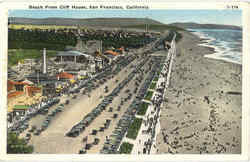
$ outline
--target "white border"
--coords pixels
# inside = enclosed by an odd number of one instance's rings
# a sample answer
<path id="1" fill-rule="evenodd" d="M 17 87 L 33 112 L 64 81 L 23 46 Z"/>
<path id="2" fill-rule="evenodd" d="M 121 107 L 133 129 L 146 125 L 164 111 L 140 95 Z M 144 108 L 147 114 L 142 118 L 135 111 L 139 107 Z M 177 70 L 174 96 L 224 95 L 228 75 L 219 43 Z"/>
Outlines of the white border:
<path id="1" fill-rule="evenodd" d="M 109 6 L 116 5 L 123 6 L 125 10 L 127 4 L 128 5 L 139 5 L 143 6 L 144 5 L 150 6 L 150 9 L 184 9 L 193 10 L 198 9 L 196 10 L 205 9 L 227 9 L 227 5 L 236 5 L 240 7 L 241 9 L 245 6 L 242 4 L 248 4 L 240 1 L 234 2 L 229 1 L 227 2 L 223 1 L 211 2 L 207 2 L 205 3 L 200 1 L 194 2 L 189 2 L 185 1 L 181 2 L 179 1 L 173 2 L 175 1 L 167 2 L 163 2 L 159 3 L 155 2 L 149 2 L 148 0 L 134 1 L 135 2 L 124 0 L 126 1 L 120 2 L 118 4 L 118 0 L 112 0 L 108 1 L 102 0 L 92 2 L 89 0 L 84 0 L 78 1 L 80 0 L 70 1 L 59 0 L 57 1 L 53 0 L 45 2 L 43 1 L 32 1 L 28 2 L 26 1 L 8 0 L 8 2 L 2 2 L 2 7 L 3 5 L 6 10 L 9 9 L 28 9 L 29 4 L 30 5 L 58 5 L 56 6 L 65 5 L 79 5 L 83 4 L 88 6 L 89 5 L 96 5 L 98 6 L 108 4 Z M 99 9 L 97 10 L 101 10 L 103 9 Z"/>
<path id="2" fill-rule="evenodd" d="M 238 5 L 243 10 L 242 14 L 243 22 L 243 69 L 242 73 L 243 77 L 242 82 L 242 89 L 243 93 L 242 100 L 242 154 L 240 155 L 145 155 L 141 156 L 135 155 L 94 155 L 90 154 L 84 155 L 66 155 L 62 154 L 56 155 L 52 154 L 48 155 L 44 154 L 36 155 L 6 155 L 6 134 L 7 92 L 7 43 L 8 37 L 7 33 L 8 29 L 7 27 L 8 9 L 28 9 L 28 5 L 34 5 L 38 4 L 40 5 L 49 4 L 53 5 L 72 4 L 72 2 L 58 1 L 43 2 L 39 1 L 33 2 L 27 2 L 12 0 L 7 1 L 9 2 L 0 2 L 0 72 L 1 76 L 0 81 L 1 86 L 0 91 L 1 96 L 0 100 L 1 104 L 0 119 L 0 130 L 1 134 L 0 141 L 0 160 L 22 160 L 29 161 L 27 160 L 36 161 L 76 161 L 80 160 L 89 161 L 248 161 L 250 152 L 249 148 L 250 144 L 249 136 L 250 132 L 249 125 L 250 119 L 249 121 L 250 112 L 248 107 L 248 103 L 250 98 L 250 55 L 249 57 L 250 49 L 250 21 L 249 17 L 250 13 L 250 4 L 245 2 L 227 2 L 223 1 L 217 2 L 203 2 L 199 1 L 187 2 L 158 2 L 138 1 L 132 4 L 139 5 L 146 5 L 150 6 L 150 9 L 226 9 L 226 5 Z M 108 3 L 109 5 L 116 4 L 117 6 L 117 0 L 107 2 L 103 0 L 92 2 L 86 1 L 84 2 L 74 1 L 74 4 L 83 4 L 87 5 L 92 4 L 98 5 Z M 124 6 L 131 5 L 131 1 L 125 1 L 118 4 Z"/>

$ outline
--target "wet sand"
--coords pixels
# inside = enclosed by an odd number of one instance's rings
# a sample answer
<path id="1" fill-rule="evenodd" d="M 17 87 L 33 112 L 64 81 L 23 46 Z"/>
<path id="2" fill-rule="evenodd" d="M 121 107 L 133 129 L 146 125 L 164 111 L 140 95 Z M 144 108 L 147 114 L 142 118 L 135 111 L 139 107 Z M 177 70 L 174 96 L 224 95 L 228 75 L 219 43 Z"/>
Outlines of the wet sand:
<path id="1" fill-rule="evenodd" d="M 177 54 L 174 61 L 170 85 L 165 92 L 167 98 L 161 111 L 161 115 L 160 120 L 161 130 L 157 137 L 157 141 L 158 153 L 163 154 L 167 153 L 192 154 L 216 154 L 220 153 L 227 154 L 241 154 L 241 120 L 242 98 L 241 94 L 242 90 L 242 82 L 241 65 L 203 57 L 207 54 L 212 54 L 214 49 L 207 47 L 197 45 L 203 42 L 200 38 L 187 32 L 182 32 L 183 36 L 182 40 L 177 43 Z M 241 92 L 237 94 L 229 94 L 226 92 Z"/>

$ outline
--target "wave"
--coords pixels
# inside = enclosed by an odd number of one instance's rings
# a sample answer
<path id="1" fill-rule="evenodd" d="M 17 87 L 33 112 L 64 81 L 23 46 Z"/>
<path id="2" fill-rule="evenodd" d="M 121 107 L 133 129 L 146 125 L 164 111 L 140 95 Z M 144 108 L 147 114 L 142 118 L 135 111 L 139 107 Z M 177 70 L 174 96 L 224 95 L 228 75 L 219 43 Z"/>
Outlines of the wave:
<path id="1" fill-rule="evenodd" d="M 211 36 L 213 34 L 209 34 L 209 30 L 206 29 L 205 32 L 201 30 L 195 30 L 191 29 L 192 33 L 196 35 L 200 38 L 205 40 L 206 41 L 198 45 L 203 46 L 204 46 L 213 48 L 215 52 L 212 54 L 208 54 L 203 57 L 205 57 L 219 60 L 223 60 L 229 62 L 238 64 L 242 64 L 242 42 L 241 44 L 242 38 L 238 38 L 236 42 L 235 39 L 235 38 L 226 37 L 225 33 L 223 36 L 225 38 L 221 39 L 215 38 Z M 212 30 L 210 31 L 217 32 L 223 32 L 223 30 Z"/>

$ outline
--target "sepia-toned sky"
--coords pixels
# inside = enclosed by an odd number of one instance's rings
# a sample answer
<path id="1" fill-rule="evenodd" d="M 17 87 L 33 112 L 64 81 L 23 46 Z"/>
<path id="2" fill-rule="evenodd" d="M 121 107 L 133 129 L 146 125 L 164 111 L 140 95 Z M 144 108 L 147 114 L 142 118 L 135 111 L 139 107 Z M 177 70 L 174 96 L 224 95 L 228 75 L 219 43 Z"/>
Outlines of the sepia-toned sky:
<path id="1" fill-rule="evenodd" d="M 201 24 L 207 23 L 218 24 L 233 25 L 242 26 L 242 11 L 238 10 L 83 10 L 79 11 L 73 10 L 13 10 L 9 12 L 9 16 L 15 17 L 38 18 L 58 17 L 65 18 L 103 18 L 116 17 L 143 18 L 148 17 L 166 24 L 170 23 L 179 22 L 190 22 L 203 23 Z"/>

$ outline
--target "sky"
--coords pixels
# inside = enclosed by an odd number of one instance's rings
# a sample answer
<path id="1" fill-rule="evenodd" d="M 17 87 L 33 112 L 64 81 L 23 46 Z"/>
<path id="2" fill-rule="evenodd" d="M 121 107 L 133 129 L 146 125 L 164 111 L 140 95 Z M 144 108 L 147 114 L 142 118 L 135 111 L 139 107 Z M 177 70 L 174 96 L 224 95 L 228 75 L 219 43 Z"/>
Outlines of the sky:
<path id="1" fill-rule="evenodd" d="M 238 10 L 84 10 L 80 11 L 72 10 L 13 10 L 9 12 L 9 16 L 14 17 L 37 18 L 59 17 L 64 18 L 107 18 L 114 17 L 139 18 L 143 18 L 148 17 L 166 24 L 177 22 L 194 22 L 204 24 L 206 23 L 217 24 L 233 25 L 242 26 L 242 11 Z"/>

